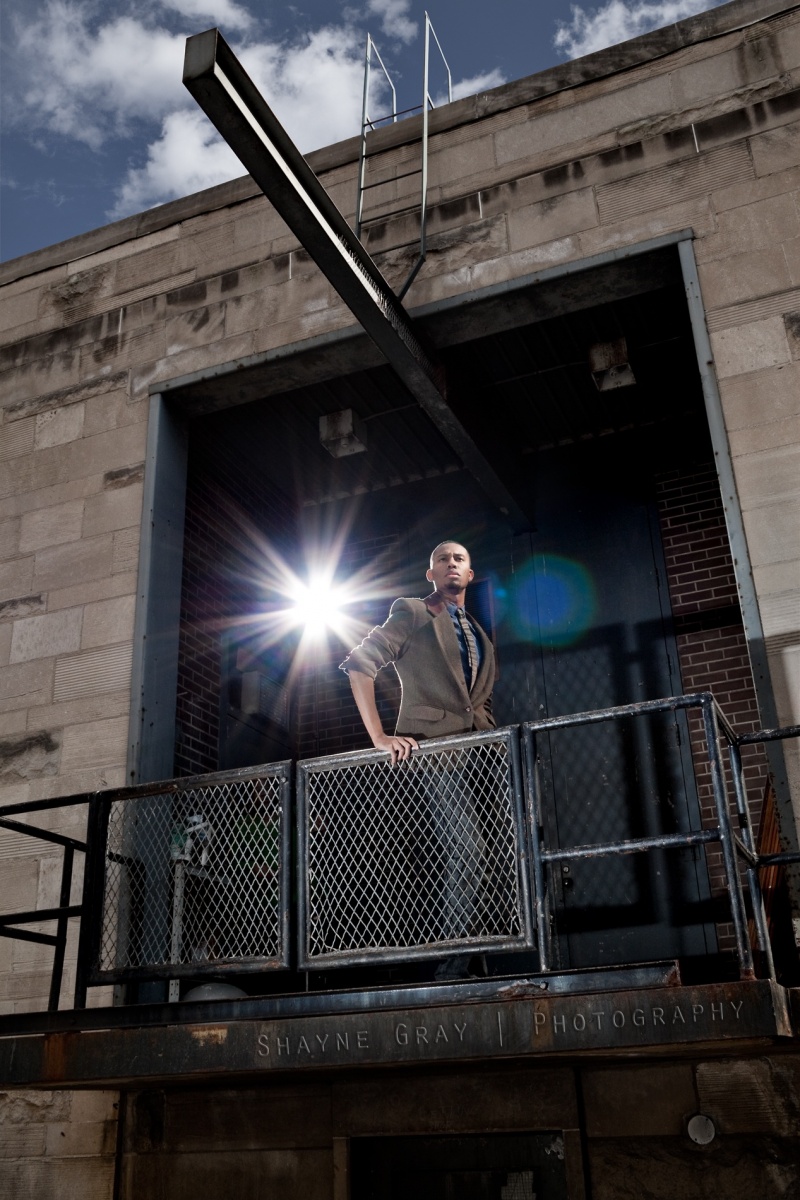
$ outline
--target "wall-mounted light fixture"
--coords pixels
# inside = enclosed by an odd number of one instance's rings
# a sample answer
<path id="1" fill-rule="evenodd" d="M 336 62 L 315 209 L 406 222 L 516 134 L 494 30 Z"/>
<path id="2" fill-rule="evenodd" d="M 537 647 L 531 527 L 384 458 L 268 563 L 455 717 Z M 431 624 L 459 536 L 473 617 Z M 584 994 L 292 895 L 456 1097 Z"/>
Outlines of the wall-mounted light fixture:
<path id="1" fill-rule="evenodd" d="M 319 417 L 319 441 L 335 459 L 367 451 L 367 433 L 365 425 L 352 409 L 347 409 L 324 415 Z"/>
<path id="2" fill-rule="evenodd" d="M 626 339 L 622 337 L 610 342 L 596 343 L 589 348 L 589 365 L 597 389 L 602 392 L 633 385 L 637 382 L 629 362 Z"/>

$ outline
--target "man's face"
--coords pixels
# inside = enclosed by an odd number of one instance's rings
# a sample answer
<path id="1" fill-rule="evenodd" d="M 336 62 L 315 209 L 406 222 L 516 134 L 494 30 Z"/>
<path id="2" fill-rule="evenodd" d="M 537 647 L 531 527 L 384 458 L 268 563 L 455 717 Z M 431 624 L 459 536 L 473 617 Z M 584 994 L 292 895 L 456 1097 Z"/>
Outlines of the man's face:
<path id="1" fill-rule="evenodd" d="M 458 543 L 447 542 L 436 548 L 433 555 L 432 564 L 426 575 L 427 580 L 433 583 L 438 591 L 447 594 L 455 594 L 463 592 L 474 576 L 468 551 Z"/>

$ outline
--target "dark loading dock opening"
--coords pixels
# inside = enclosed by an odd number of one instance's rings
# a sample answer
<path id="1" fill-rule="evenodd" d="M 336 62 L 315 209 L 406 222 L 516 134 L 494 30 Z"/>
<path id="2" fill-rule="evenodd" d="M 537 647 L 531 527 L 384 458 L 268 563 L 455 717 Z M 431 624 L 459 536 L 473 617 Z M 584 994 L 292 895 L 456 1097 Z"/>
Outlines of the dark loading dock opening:
<path id="1" fill-rule="evenodd" d="M 431 334 L 445 344 L 452 407 L 533 520 L 530 533 L 513 533 L 387 367 L 350 373 L 191 420 L 180 647 L 175 772 L 182 774 L 357 748 L 367 743 L 339 662 L 350 645 L 332 636 L 301 660 L 299 630 L 262 638 L 257 615 L 287 603 L 274 589 L 278 561 L 303 576 L 309 561 L 326 553 L 338 580 L 362 580 L 349 612 L 361 631 L 383 620 L 393 596 L 425 594 L 426 555 L 445 536 L 463 541 L 472 551 L 482 612 L 496 642 L 500 669 L 494 705 L 499 724 L 644 700 L 708 686 L 730 688 L 756 713 L 717 486 L 688 500 L 689 482 L 714 470 L 691 331 L 674 249 L 610 268 L 431 324 Z M 554 736 L 541 761 L 554 839 L 563 845 L 687 828 L 704 804 L 691 771 L 692 731 L 675 719 L 653 718 L 646 731 L 605 727 Z M 553 881 L 560 894 L 560 951 L 564 967 L 707 952 L 714 944 L 712 887 L 700 851 L 584 863 Z M 319 417 L 351 408 L 367 431 L 366 451 L 337 459 L 320 443 Z M 592 374 L 597 346 L 624 346 L 628 385 L 604 390 Z M 680 619 L 695 611 L 702 616 L 704 633 L 725 631 L 715 659 L 704 640 L 702 658 L 681 632 Z M 386 671 L 379 700 L 387 729 L 397 705 L 397 684 Z M 681 518 L 688 532 L 680 551 L 664 549 Z M 697 575 L 693 601 L 683 577 Z"/>

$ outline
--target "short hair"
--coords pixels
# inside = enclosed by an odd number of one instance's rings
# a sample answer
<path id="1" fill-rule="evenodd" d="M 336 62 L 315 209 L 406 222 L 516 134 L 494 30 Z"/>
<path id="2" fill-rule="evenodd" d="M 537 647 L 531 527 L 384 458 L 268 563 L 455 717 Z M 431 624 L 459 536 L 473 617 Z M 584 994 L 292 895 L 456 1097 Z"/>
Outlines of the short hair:
<path id="1" fill-rule="evenodd" d="M 465 550 L 471 564 L 471 555 L 468 549 L 460 542 L 455 539 L 448 538 L 443 540 L 435 546 L 430 556 L 430 566 L 433 567 L 434 558 L 439 549 L 446 545 L 452 544 L 460 546 Z"/>

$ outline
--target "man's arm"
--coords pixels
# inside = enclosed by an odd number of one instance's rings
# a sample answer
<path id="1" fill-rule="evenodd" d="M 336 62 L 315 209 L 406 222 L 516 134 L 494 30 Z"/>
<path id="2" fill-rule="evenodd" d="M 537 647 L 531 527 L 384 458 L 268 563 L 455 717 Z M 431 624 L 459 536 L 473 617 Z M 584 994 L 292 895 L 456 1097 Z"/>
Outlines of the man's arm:
<path id="1" fill-rule="evenodd" d="M 409 758 L 413 749 L 418 748 L 418 744 L 414 738 L 399 735 L 389 736 L 385 734 L 376 705 L 374 679 L 365 673 L 352 669 L 348 674 L 354 697 L 361 717 L 367 732 L 375 747 L 390 754 L 393 766 L 398 760 L 403 761 Z"/>

